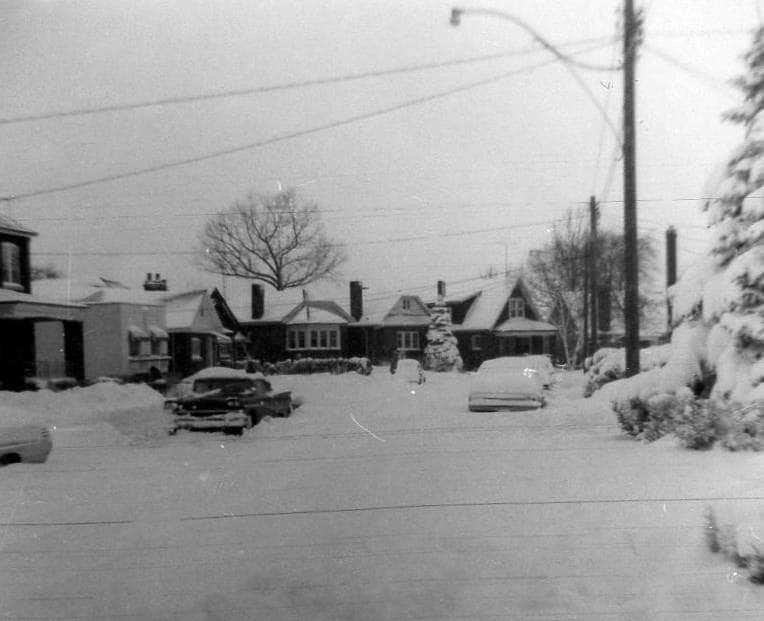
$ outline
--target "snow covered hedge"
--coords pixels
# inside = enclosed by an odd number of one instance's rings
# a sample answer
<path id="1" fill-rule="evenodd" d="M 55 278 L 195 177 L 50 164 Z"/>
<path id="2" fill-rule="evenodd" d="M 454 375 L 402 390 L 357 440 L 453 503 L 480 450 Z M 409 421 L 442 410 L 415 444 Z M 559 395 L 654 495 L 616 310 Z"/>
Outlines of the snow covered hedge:
<path id="1" fill-rule="evenodd" d="M 621 348 L 601 348 L 590 357 L 586 359 L 584 365 L 587 375 L 584 391 L 584 397 L 589 397 L 607 383 L 623 378 L 625 367 L 625 350 Z M 640 366 L 642 371 L 646 371 L 656 367 L 662 367 L 666 362 L 670 353 L 670 345 L 659 345 L 640 350 Z"/>
<path id="2" fill-rule="evenodd" d="M 329 372 L 337 374 L 341 373 L 354 372 L 364 375 L 370 375 L 373 367 L 370 360 L 365 357 L 352 357 L 350 358 L 302 358 L 294 360 L 289 359 L 273 363 L 252 360 L 247 363 L 247 372 L 261 372 L 266 375 L 285 374 L 305 374 Z"/>

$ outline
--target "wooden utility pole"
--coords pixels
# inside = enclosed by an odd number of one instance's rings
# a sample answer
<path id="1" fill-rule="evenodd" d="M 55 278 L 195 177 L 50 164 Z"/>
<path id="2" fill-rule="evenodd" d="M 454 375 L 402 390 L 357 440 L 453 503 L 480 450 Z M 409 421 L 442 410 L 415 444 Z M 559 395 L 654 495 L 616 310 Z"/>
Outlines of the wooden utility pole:
<path id="1" fill-rule="evenodd" d="M 584 277 L 583 290 L 584 294 L 583 301 L 583 335 L 582 344 L 583 342 L 582 352 L 584 360 L 589 354 L 589 310 L 588 303 L 589 299 L 590 265 L 591 265 L 589 240 L 587 239 L 584 246 Z"/>
<path id="2" fill-rule="evenodd" d="M 623 106 L 623 160 L 624 182 L 624 276 L 625 288 L 624 311 L 625 339 L 625 374 L 627 378 L 640 372 L 639 332 L 639 312 L 637 234 L 635 143 L 635 95 L 634 72 L 640 25 L 635 17 L 633 0 L 624 0 L 624 36 L 623 57 L 624 79 Z"/>
<path id="3" fill-rule="evenodd" d="M 591 195 L 589 204 L 590 214 L 590 234 L 589 238 L 590 252 L 590 272 L 591 318 L 591 346 L 590 350 L 593 354 L 598 348 L 598 315 L 599 293 L 599 286 L 597 270 L 597 226 L 599 213 L 595 197 Z"/>
<path id="4" fill-rule="evenodd" d="M 676 261 L 677 239 L 677 233 L 675 227 L 671 226 L 666 230 L 666 287 L 667 289 L 676 283 L 677 277 L 677 265 Z M 673 320 L 673 311 L 670 299 L 667 299 L 667 330 L 671 333 Z"/>

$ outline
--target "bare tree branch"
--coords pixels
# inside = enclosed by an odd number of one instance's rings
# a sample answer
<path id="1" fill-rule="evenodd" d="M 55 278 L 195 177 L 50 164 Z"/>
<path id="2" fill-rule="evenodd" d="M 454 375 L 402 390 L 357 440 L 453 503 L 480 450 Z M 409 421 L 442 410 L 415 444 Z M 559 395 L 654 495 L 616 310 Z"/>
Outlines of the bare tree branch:
<path id="1" fill-rule="evenodd" d="M 204 269 L 213 273 L 259 280 L 279 290 L 306 285 L 319 279 L 334 276 L 346 258 L 340 246 L 330 241 L 325 234 L 317 205 L 300 201 L 293 189 L 268 196 L 248 195 L 245 201 L 238 201 L 226 212 L 215 216 L 207 222 L 199 237 L 201 248 L 199 263 Z"/>

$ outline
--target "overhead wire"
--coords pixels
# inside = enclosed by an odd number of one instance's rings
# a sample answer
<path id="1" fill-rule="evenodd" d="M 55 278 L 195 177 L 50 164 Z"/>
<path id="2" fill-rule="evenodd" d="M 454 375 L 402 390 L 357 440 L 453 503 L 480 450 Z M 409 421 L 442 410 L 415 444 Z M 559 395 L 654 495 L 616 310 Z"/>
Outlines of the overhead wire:
<path id="1" fill-rule="evenodd" d="M 310 135 L 392 113 L 410 107 L 420 105 L 479 87 L 499 82 L 509 77 L 534 70 L 558 62 L 555 57 L 541 62 L 505 72 L 487 78 L 466 83 L 459 86 L 370 111 L 350 116 L 343 119 L 332 121 L 309 128 L 282 133 L 268 138 L 237 146 L 218 150 L 199 155 L 160 164 L 102 176 L 87 180 L 2 196 L 0 200 L 12 201 L 57 193 L 148 174 L 235 154 L 293 139 Z M 597 45 L 576 53 L 581 53 L 602 47 Z"/>
<path id="2" fill-rule="evenodd" d="M 396 75 L 500 59 L 543 51 L 537 46 L 530 46 L 525 48 L 450 60 L 406 65 L 387 69 L 353 72 L 338 76 L 300 80 L 271 85 L 202 93 L 193 95 L 183 95 L 133 102 L 96 106 L 88 106 L 66 110 L 53 111 L 6 117 L 0 117 L 0 125 L 4 125 L 90 115 L 196 102 L 218 99 L 239 97 L 315 86 L 355 81 L 370 78 Z M 602 42 L 610 37 L 594 37 L 563 43 L 558 47 L 568 47 L 589 43 Z"/>

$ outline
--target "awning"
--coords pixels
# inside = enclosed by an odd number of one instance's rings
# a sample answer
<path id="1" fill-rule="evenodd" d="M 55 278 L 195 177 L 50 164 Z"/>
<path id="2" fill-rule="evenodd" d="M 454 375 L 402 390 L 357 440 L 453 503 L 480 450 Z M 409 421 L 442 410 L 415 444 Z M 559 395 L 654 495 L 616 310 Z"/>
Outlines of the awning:
<path id="1" fill-rule="evenodd" d="M 168 339 L 169 337 L 168 333 L 162 328 L 157 326 L 151 325 L 149 329 L 151 336 L 156 339 Z"/>
<path id="2" fill-rule="evenodd" d="M 149 339 L 150 337 L 148 333 L 139 327 L 134 325 L 128 326 L 128 332 L 131 337 L 135 339 Z"/>

